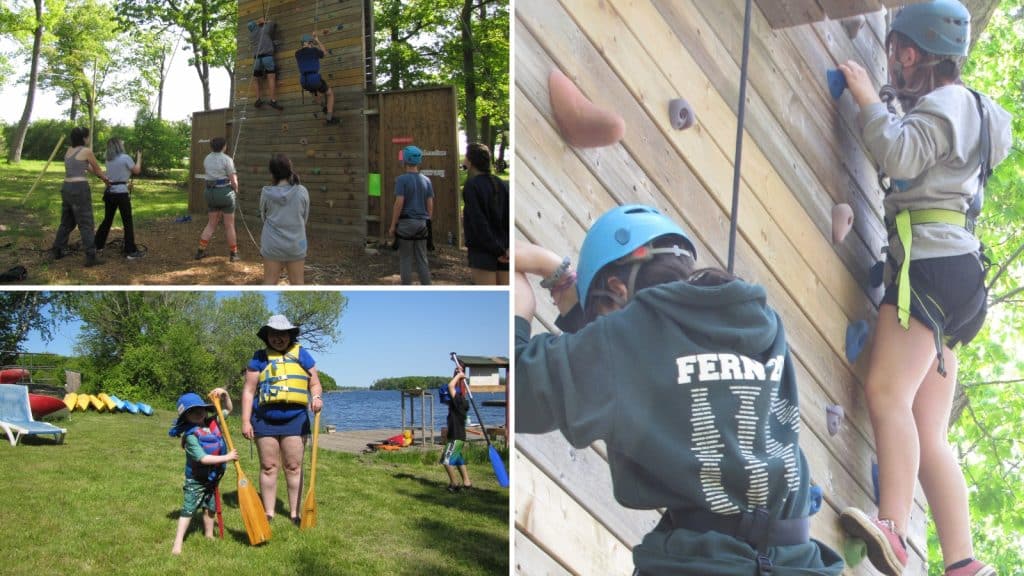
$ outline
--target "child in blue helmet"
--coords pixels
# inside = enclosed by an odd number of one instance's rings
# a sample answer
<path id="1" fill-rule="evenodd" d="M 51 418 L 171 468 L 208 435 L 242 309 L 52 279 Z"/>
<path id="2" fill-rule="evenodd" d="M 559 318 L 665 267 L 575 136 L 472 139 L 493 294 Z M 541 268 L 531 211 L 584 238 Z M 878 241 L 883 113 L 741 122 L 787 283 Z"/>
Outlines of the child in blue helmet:
<path id="1" fill-rule="evenodd" d="M 427 258 L 428 242 L 431 233 L 430 225 L 433 209 L 433 191 L 430 179 L 418 171 L 423 155 L 420 148 L 411 145 L 405 147 L 402 152 L 405 172 L 395 180 L 395 201 L 388 236 L 397 242 L 400 255 L 400 275 L 402 285 L 412 284 L 412 270 L 414 263 L 421 285 L 431 285 L 431 277 Z"/>
<path id="2" fill-rule="evenodd" d="M 894 274 L 881 303 L 865 390 L 878 453 L 880 499 L 877 519 L 853 507 L 841 513 L 843 528 L 867 541 L 870 561 L 885 575 L 900 575 L 908 560 L 904 538 L 913 500 L 915 478 L 919 478 L 937 527 L 948 576 L 991 576 L 996 571 L 973 558 L 967 489 L 962 471 L 947 441 L 947 429 L 957 378 L 956 345 L 971 342 L 985 320 L 987 294 L 980 242 L 973 233 L 973 221 L 981 207 L 983 188 L 990 170 L 1006 156 L 1012 142 L 1009 114 L 988 98 L 966 88 L 960 80 L 960 70 L 970 44 L 970 13 L 958 0 L 937 0 L 908 6 L 895 15 L 887 40 L 890 85 L 881 93 L 898 97 L 905 113 L 901 116 L 881 101 L 863 67 L 852 61 L 840 66 L 860 110 L 859 119 L 865 144 L 883 173 L 894 181 L 884 200 Z"/>
<path id="3" fill-rule="evenodd" d="M 519 433 L 539 434 L 559 429 L 576 448 L 601 440 L 605 441 L 616 500 L 628 508 L 667 510 L 659 523 L 632 552 L 638 574 L 767 575 L 840 574 L 844 563 L 832 549 L 808 537 L 809 470 L 799 444 L 798 387 L 780 318 L 766 303 L 765 290 L 714 268 L 697 269 L 695 247 L 682 229 L 651 206 L 624 205 L 605 213 L 592 225 L 581 247 L 578 270 L 572 270 L 570 260 L 533 245 L 518 242 L 515 255 L 516 426 Z M 562 313 L 556 324 L 566 332 L 559 336 L 546 333 L 530 336 L 536 301 L 526 274 L 540 275 Z"/>
<path id="4" fill-rule="evenodd" d="M 184 492 L 184 501 L 171 554 L 180 555 L 184 538 L 194 513 L 199 508 L 205 509 L 203 521 L 206 538 L 213 538 L 214 517 L 217 509 L 216 491 L 225 470 L 227 462 L 238 460 L 237 450 L 228 451 L 219 428 L 216 415 L 212 413 L 214 406 L 204 401 L 197 393 L 186 393 L 179 398 L 177 404 L 178 417 L 168 433 L 171 437 L 181 437 L 181 444 L 186 453 Z M 224 388 L 216 388 L 210 392 L 210 396 L 219 395 L 223 398 L 224 418 L 230 413 L 232 406 L 230 398 Z"/>
<path id="5" fill-rule="evenodd" d="M 321 104 L 321 94 L 327 100 L 322 109 L 326 116 L 325 124 L 339 124 L 340 120 L 333 116 L 335 98 L 333 91 L 320 74 L 320 61 L 326 54 L 326 49 L 320 41 L 316 33 L 302 35 L 302 47 L 296 51 L 295 56 L 300 75 L 300 83 L 303 89 L 312 93 L 317 104 Z"/>

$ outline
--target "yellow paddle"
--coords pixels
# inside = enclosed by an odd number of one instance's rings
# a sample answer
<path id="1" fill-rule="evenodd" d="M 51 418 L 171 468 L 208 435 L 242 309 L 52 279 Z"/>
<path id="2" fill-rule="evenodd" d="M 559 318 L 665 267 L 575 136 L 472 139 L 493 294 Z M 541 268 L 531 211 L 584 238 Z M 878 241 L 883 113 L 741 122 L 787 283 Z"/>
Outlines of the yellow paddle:
<path id="1" fill-rule="evenodd" d="M 238 478 L 238 499 L 244 525 L 251 545 L 256 545 L 268 541 L 271 536 L 271 531 L 262 502 L 255 488 L 251 486 L 241 467 L 240 462 L 234 461 Z M 221 409 L 219 395 L 211 395 L 210 398 L 214 404 L 221 424 L 221 429 L 230 450 L 235 450 Z"/>
<path id="2" fill-rule="evenodd" d="M 317 523 L 317 508 L 314 491 L 315 487 L 317 456 L 318 442 L 318 438 L 320 427 L 320 417 L 321 413 L 317 412 L 315 416 L 314 423 L 311 466 L 311 474 L 309 488 L 305 497 L 301 513 L 300 528 L 302 530 L 315 527 Z"/>

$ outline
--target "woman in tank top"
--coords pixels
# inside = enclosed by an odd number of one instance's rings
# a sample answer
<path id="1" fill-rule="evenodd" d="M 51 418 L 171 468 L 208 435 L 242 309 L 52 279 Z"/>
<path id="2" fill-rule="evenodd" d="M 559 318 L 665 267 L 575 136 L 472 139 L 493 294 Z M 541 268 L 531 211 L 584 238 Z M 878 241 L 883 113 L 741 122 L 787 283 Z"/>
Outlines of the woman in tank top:
<path id="1" fill-rule="evenodd" d="M 77 127 L 72 129 L 70 136 L 70 145 L 65 156 L 66 175 L 61 190 L 62 203 L 60 224 L 52 248 L 54 259 L 62 259 L 68 252 L 68 243 L 70 234 L 75 227 L 79 228 L 83 247 L 86 255 L 85 266 L 89 267 L 101 263 L 97 258 L 91 197 L 91 193 L 86 173 L 91 172 L 108 185 L 108 180 L 88 145 L 90 140 L 89 128 Z"/>

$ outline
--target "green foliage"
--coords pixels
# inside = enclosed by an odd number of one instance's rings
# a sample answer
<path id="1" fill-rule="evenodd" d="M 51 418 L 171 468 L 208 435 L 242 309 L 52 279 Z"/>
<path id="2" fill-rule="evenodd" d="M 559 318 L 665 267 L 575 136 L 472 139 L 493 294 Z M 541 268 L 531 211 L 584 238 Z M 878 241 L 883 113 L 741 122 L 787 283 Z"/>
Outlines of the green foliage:
<path id="1" fill-rule="evenodd" d="M 395 377 L 378 379 L 371 385 L 370 389 L 375 390 L 393 390 L 424 389 L 435 388 L 449 383 L 449 378 L 436 376 L 408 376 L 404 377 Z"/>
<path id="2" fill-rule="evenodd" d="M 329 345 L 339 342 L 341 337 L 339 320 L 347 308 L 347 298 L 338 292 L 312 291 L 289 291 L 281 294 L 279 298 L 280 309 L 277 313 L 286 315 L 292 323 L 301 327 L 300 339 L 305 346 L 314 351 L 326 350 Z"/>
<path id="3" fill-rule="evenodd" d="M 136 118 L 134 129 L 126 145 L 129 151 L 139 149 L 143 151 L 143 169 L 146 174 L 165 173 L 169 170 L 188 167 L 191 142 L 191 124 L 187 121 L 168 121 L 158 119 L 148 111 L 140 110 Z"/>
<path id="4" fill-rule="evenodd" d="M 9 364 L 17 361 L 17 352 L 22 350 L 22 346 L 30 331 L 37 330 L 45 340 L 50 339 L 54 328 L 54 321 L 46 312 L 46 308 L 53 299 L 50 295 L 33 291 L 0 291 L 0 364 Z"/>
<path id="5" fill-rule="evenodd" d="M 334 377 L 328 374 L 322 370 L 318 370 L 318 374 L 322 387 L 325 392 L 327 391 L 338 390 L 340 389 Z"/>

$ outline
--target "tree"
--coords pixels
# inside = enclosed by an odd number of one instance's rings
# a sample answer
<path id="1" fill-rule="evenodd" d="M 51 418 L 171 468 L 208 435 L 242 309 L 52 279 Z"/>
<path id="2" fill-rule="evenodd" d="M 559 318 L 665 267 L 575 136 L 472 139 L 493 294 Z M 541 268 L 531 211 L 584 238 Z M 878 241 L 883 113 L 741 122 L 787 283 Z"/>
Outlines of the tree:
<path id="1" fill-rule="evenodd" d="M 196 71 L 203 88 L 204 110 L 211 110 L 210 79 L 210 67 L 224 66 L 226 62 L 233 61 L 236 50 L 235 35 L 237 16 L 237 4 L 235 0 L 118 0 L 116 9 L 125 27 L 154 28 L 158 30 L 181 30 L 192 53 L 190 63 Z"/>
<path id="2" fill-rule="evenodd" d="M 0 364 L 10 364 L 15 362 L 29 331 L 36 330 L 46 339 L 50 339 L 54 324 L 54 318 L 46 313 L 52 298 L 49 294 L 36 291 L 20 291 L 16 292 L 0 292 Z"/>
<path id="3" fill-rule="evenodd" d="M 9 143 L 9 155 L 8 159 L 11 164 L 20 162 L 23 143 L 31 118 L 38 78 L 40 56 L 42 45 L 44 27 L 43 16 L 43 0 L 34 0 L 34 16 L 32 34 L 32 45 L 26 101 L 14 140 Z M 9 17 L 5 20 L 11 21 L 16 19 Z"/>
<path id="4" fill-rule="evenodd" d="M 375 17 L 378 86 L 391 90 L 398 90 L 432 83 L 441 84 L 437 62 L 438 47 L 427 38 L 435 36 L 447 18 L 443 4 L 421 0 L 382 0 L 374 3 Z M 445 0 L 444 3 L 450 4 L 452 0 Z"/>
<path id="5" fill-rule="evenodd" d="M 340 320 L 347 306 L 347 298 L 338 292 L 284 291 L 279 298 L 279 313 L 286 315 L 292 323 L 301 326 L 301 339 L 304 345 L 314 351 L 322 351 L 341 340 Z"/>

